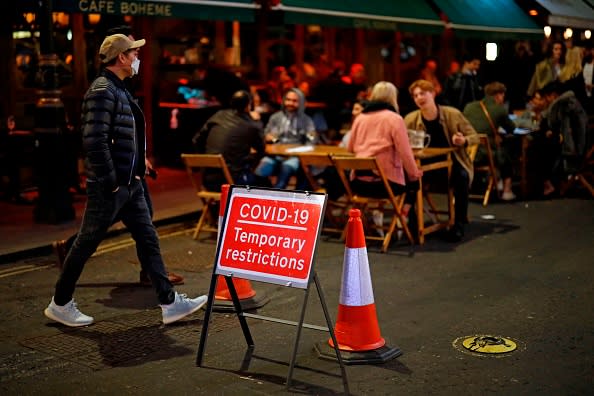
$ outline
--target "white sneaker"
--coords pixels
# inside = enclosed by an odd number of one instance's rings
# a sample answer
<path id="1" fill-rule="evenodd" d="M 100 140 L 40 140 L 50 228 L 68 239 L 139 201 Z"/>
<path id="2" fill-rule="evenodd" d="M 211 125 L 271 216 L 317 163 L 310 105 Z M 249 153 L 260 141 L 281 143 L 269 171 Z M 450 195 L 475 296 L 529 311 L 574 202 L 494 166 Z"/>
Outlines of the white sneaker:
<path id="1" fill-rule="evenodd" d="M 503 190 L 504 189 L 503 182 L 501 179 L 499 179 L 497 185 L 497 189 L 499 193 L 500 191 L 500 194 Z"/>
<path id="2" fill-rule="evenodd" d="M 384 213 L 380 211 L 376 209 L 377 210 L 373 210 L 372 215 L 373 222 L 376 227 L 376 232 L 380 235 L 378 236 L 384 237 L 383 223 Z"/>
<path id="3" fill-rule="evenodd" d="M 49 306 L 43 311 L 46 317 L 70 327 L 77 327 L 86 326 L 92 324 L 94 320 L 93 317 L 85 315 L 78 309 L 74 299 L 63 306 L 59 306 L 54 301 L 53 296 Z"/>
<path id="4" fill-rule="evenodd" d="M 516 195 L 511 191 L 507 191 L 502 193 L 501 199 L 505 201 L 511 201 L 516 199 Z"/>
<path id="5" fill-rule="evenodd" d="M 163 304 L 159 306 L 162 308 L 163 323 L 166 324 L 172 323 L 202 308 L 207 303 L 207 296 L 205 295 L 200 296 L 193 299 L 188 298 L 186 294 L 180 294 L 176 292 L 174 300 L 171 304 Z"/>

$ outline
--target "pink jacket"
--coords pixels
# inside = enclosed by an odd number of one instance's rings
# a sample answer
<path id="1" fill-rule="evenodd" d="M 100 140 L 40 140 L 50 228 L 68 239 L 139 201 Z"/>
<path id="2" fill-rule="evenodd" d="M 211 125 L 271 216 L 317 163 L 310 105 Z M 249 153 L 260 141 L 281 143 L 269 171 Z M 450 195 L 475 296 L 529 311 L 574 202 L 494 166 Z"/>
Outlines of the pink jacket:
<path id="1" fill-rule="evenodd" d="M 421 177 L 422 171 L 418 169 L 409 143 L 407 129 L 401 116 L 389 110 L 381 110 L 372 112 L 360 114 L 355 120 L 352 130 L 348 150 L 354 153 L 358 157 L 376 157 L 379 165 L 389 180 L 405 186 L 405 170 L 410 181 L 416 181 Z"/>

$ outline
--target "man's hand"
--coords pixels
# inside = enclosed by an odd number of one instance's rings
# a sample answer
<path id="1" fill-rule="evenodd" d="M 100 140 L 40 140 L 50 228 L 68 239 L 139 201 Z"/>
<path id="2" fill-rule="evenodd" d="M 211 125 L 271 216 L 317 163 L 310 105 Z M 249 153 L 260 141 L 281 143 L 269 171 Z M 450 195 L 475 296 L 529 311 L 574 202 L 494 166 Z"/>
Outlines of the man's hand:
<path id="1" fill-rule="evenodd" d="M 153 168 L 152 163 L 147 159 L 149 158 L 145 158 L 145 170 L 146 168 L 145 174 L 152 178 L 152 179 L 156 179 L 157 177 L 157 171 Z"/>
<path id="2" fill-rule="evenodd" d="M 274 143 L 278 142 L 278 135 L 275 133 L 269 133 L 265 135 L 265 141 L 268 143 Z"/>
<path id="3" fill-rule="evenodd" d="M 464 135 L 462 133 L 458 132 L 457 132 L 453 135 L 452 139 L 452 143 L 456 146 L 462 146 L 466 143 L 466 139 Z"/>

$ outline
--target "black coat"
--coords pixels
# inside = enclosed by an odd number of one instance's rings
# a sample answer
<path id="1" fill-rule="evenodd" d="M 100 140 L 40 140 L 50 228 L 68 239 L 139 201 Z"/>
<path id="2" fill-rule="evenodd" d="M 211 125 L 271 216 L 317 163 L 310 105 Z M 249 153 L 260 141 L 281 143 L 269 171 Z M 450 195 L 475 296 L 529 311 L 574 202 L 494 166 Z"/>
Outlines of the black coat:
<path id="1" fill-rule="evenodd" d="M 263 133 L 261 123 L 253 120 L 248 113 L 239 113 L 233 109 L 219 110 L 207 121 L 193 139 L 194 148 L 198 153 L 215 154 L 222 154 L 234 180 L 243 172 L 252 168 L 265 153 Z"/>
<path id="2" fill-rule="evenodd" d="M 105 191 L 114 191 L 118 186 L 129 185 L 135 176 L 144 177 L 145 169 L 145 121 L 143 113 L 126 89 L 124 81 L 105 68 L 98 77 L 94 80 L 84 96 L 82 108 L 81 124 L 87 176 L 89 180 L 102 183 Z"/>

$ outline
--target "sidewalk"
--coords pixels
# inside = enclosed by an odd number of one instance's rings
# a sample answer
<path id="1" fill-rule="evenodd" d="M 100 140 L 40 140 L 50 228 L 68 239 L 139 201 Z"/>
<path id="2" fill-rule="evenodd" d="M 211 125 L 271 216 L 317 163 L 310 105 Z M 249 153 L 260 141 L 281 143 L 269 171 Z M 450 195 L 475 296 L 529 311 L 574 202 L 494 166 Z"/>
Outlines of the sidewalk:
<path id="1" fill-rule="evenodd" d="M 33 215 L 34 205 L 16 204 L 0 201 L 0 265 L 23 256 L 34 254 L 45 254 L 51 251 L 51 242 L 60 239 L 65 239 L 77 231 L 80 225 L 87 197 L 83 195 L 74 195 L 74 204 L 76 218 L 72 221 L 56 225 L 34 223 Z M 156 180 L 148 179 L 149 190 L 153 201 L 155 225 L 185 216 L 190 217 L 194 214 L 198 217 L 197 213 L 201 205 L 189 180 L 187 174 L 184 169 L 164 168 L 157 168 L 158 176 Z M 112 226 L 112 231 L 122 230 L 124 226 L 120 222 Z"/>

